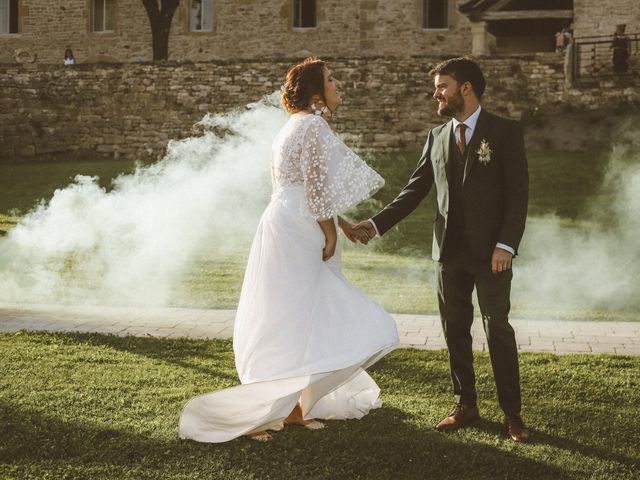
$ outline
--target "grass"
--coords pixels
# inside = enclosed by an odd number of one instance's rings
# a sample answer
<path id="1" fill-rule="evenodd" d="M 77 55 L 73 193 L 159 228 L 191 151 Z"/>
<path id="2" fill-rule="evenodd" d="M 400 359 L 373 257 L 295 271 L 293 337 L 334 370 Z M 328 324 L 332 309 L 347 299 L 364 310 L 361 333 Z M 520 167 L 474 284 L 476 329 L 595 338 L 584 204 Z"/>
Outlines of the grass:
<path id="1" fill-rule="evenodd" d="M 521 354 L 521 368 L 525 419 L 534 429 L 532 444 L 516 445 L 501 436 L 501 420 L 487 354 L 475 354 L 482 420 L 467 429 L 449 434 L 436 433 L 433 427 L 451 404 L 447 353 L 398 349 L 369 370 L 382 389 L 383 409 L 375 410 L 360 421 L 329 422 L 329 428 L 317 433 L 293 427 L 277 433 L 272 444 L 260 444 L 241 438 L 219 446 L 178 440 L 177 423 L 182 406 L 192 396 L 237 384 L 231 345 L 228 341 L 119 337 L 95 334 L 14 333 L 0 335 L 0 362 L 4 367 L 0 380 L 0 479 L 24 479 L 293 479 L 354 478 L 371 479 L 485 479 L 519 478 L 534 479 L 635 479 L 640 465 L 640 417 L 636 414 L 640 398 L 640 357 Z"/>
<path id="2" fill-rule="evenodd" d="M 6 235 L 12 228 L 16 226 L 19 221 L 19 217 L 8 215 L 0 214 L 0 237 Z"/>
<path id="3" fill-rule="evenodd" d="M 371 251 L 363 246 L 352 247 L 345 245 L 347 249 L 344 254 L 343 271 L 352 283 L 383 305 L 390 311 L 398 313 L 406 313 L 436 311 L 435 282 L 431 260 L 420 257 L 416 258 L 407 256 Z M 174 303 L 178 305 L 187 305 L 204 308 L 217 308 L 221 309 L 236 308 L 247 259 L 247 254 L 243 252 L 220 258 L 208 257 L 204 256 L 198 259 L 186 278 L 181 291 L 176 294 Z"/>
<path id="4" fill-rule="evenodd" d="M 378 251 L 360 245 L 356 246 L 343 242 L 345 249 L 343 256 L 343 272 L 350 281 L 390 312 L 405 313 L 436 314 L 438 310 L 434 267 L 431 259 L 421 255 L 404 255 Z M 237 307 L 247 256 L 245 252 L 218 258 L 204 254 L 196 260 L 173 299 L 172 304 L 179 306 L 190 306 L 202 308 L 231 309 Z M 517 290 L 518 266 L 514 269 L 516 277 L 512 305 L 512 316 L 519 318 L 556 318 L 566 320 L 621 321 L 639 321 L 640 309 L 628 308 L 598 308 L 581 305 L 571 305 L 565 300 L 554 301 L 545 297 L 534 303 L 530 298 L 524 299 L 519 296 Z M 474 295 L 474 302 L 477 312 L 479 308 Z"/>
<path id="5" fill-rule="evenodd" d="M 76 175 L 98 176 L 100 185 L 105 188 L 109 188 L 112 179 L 123 173 L 132 173 L 135 168 L 135 162 L 129 161 L 111 161 L 97 160 L 95 161 L 59 161 L 0 164 L 0 214 L 13 213 L 19 215 L 28 211 L 32 208 L 41 200 L 47 201 L 52 197 L 55 190 L 66 186 L 71 183 Z"/>

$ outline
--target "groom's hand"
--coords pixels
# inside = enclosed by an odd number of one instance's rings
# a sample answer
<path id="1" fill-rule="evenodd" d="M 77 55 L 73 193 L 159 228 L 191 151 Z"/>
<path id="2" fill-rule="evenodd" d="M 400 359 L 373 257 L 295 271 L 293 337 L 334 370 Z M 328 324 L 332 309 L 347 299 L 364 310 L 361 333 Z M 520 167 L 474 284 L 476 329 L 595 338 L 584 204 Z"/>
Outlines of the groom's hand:
<path id="1" fill-rule="evenodd" d="M 354 225 L 354 228 L 358 233 L 360 243 L 367 245 L 366 244 L 372 239 L 376 236 L 376 230 L 371 221 L 367 220 Z"/>
<path id="2" fill-rule="evenodd" d="M 512 265 L 512 259 L 513 255 L 508 251 L 498 247 L 496 247 L 493 252 L 491 266 L 492 264 L 492 272 L 497 273 L 509 270 Z"/>

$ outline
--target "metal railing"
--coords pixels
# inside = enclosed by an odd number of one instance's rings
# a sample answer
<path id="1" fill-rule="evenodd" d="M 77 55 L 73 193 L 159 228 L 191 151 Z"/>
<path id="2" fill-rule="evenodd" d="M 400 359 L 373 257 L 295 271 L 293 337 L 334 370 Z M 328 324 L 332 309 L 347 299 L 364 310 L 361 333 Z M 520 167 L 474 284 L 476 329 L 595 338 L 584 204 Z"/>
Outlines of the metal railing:
<path id="1" fill-rule="evenodd" d="M 628 68 L 623 72 L 614 70 L 614 60 L 613 35 L 574 38 L 571 57 L 573 78 L 577 80 L 596 79 L 611 77 L 636 76 L 640 75 L 640 33 L 625 35 L 629 40 L 628 45 L 629 55 L 627 61 Z"/>

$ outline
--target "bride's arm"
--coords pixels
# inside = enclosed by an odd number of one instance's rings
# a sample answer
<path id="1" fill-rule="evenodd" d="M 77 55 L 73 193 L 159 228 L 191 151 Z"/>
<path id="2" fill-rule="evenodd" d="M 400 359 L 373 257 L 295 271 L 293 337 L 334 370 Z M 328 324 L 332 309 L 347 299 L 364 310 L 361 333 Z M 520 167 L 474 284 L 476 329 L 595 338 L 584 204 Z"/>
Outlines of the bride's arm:
<path id="1" fill-rule="evenodd" d="M 275 167 L 273 155 L 273 151 L 270 165 L 271 169 L 272 190 L 272 191 L 275 190 L 276 186 L 275 173 Z"/>
<path id="2" fill-rule="evenodd" d="M 337 233 L 335 223 L 332 217 L 325 220 L 317 220 L 324 234 L 325 238 L 325 245 L 323 249 L 323 260 L 325 261 L 330 259 L 334 255 L 337 243 Z"/>

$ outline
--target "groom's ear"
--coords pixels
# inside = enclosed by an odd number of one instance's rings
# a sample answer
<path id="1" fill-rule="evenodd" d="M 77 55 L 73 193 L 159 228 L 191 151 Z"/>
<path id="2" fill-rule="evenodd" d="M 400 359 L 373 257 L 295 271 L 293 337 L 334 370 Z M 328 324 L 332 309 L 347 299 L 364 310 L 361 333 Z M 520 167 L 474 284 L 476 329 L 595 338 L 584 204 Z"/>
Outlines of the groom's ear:
<path id="1" fill-rule="evenodd" d="M 469 95 L 474 93 L 473 87 L 471 83 L 469 81 L 465 81 L 461 86 L 460 84 L 460 90 L 463 95 Z"/>

